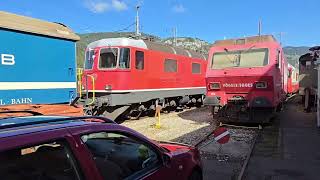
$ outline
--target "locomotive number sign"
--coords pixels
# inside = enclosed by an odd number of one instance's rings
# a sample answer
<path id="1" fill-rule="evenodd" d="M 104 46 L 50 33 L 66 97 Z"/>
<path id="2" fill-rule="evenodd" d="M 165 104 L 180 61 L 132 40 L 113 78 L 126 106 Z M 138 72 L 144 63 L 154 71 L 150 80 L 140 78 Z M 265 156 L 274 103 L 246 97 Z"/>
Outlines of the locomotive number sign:
<path id="1" fill-rule="evenodd" d="M 229 87 L 235 88 L 240 87 L 240 88 L 242 87 L 246 87 L 250 88 L 253 87 L 253 83 L 224 83 L 223 86 L 224 87 L 230 88 Z"/>

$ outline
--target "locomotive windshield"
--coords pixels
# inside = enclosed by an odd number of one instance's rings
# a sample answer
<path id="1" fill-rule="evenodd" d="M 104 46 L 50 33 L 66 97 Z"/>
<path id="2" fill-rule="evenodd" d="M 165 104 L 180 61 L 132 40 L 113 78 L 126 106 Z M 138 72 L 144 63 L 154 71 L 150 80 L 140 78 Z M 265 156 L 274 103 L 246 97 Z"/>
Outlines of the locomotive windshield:
<path id="1" fill-rule="evenodd" d="M 105 48 L 100 50 L 99 67 L 101 69 L 115 69 L 113 68 L 128 69 L 130 66 L 130 49 L 128 48 Z"/>
<path id="2" fill-rule="evenodd" d="M 104 48 L 106 49 L 101 49 L 100 52 L 99 64 L 99 68 L 104 69 L 116 68 L 118 56 L 118 48 Z"/>
<path id="3" fill-rule="evenodd" d="M 220 69 L 238 67 L 259 67 L 264 66 L 268 64 L 268 50 L 267 48 L 263 48 L 261 49 L 252 49 L 246 50 L 228 51 L 227 48 L 224 52 L 220 52 L 214 53 L 214 54 L 212 58 L 211 68 L 214 69 Z"/>

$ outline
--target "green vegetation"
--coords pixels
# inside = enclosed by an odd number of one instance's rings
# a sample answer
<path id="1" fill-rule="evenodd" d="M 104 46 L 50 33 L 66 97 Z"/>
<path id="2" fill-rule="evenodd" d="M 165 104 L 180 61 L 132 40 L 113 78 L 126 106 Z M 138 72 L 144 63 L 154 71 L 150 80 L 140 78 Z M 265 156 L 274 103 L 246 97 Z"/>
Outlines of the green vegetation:
<path id="1" fill-rule="evenodd" d="M 77 44 L 77 67 L 81 67 L 83 66 L 84 56 L 84 52 L 86 48 L 87 45 L 92 42 L 95 41 L 106 38 L 127 37 L 133 37 L 135 33 L 131 32 L 100 32 L 102 33 L 97 33 L 79 34 L 79 35 L 81 39 Z M 207 54 L 211 45 L 211 44 L 203 40 L 197 39 L 199 38 L 184 37 L 181 37 L 177 38 L 177 45 L 189 49 L 195 50 Z M 288 47 L 284 47 L 284 52 L 286 56 L 289 63 L 295 66 L 297 66 L 299 57 L 307 52 L 308 52 L 309 47 L 301 46 L 303 47 L 298 47 L 286 46 Z M 169 38 L 161 39 L 159 37 L 147 34 L 143 34 L 142 36 L 146 38 L 150 38 L 156 41 L 160 41 L 168 44 L 172 44 L 173 42 L 173 38 Z"/>

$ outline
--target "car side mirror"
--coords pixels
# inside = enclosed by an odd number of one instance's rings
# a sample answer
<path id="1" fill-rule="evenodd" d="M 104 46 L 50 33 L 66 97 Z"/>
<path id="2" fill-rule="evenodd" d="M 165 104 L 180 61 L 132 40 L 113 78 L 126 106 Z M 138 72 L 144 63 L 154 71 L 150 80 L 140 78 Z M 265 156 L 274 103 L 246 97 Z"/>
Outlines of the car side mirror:
<path id="1" fill-rule="evenodd" d="M 162 155 L 163 164 L 164 166 L 170 168 L 171 166 L 171 160 L 172 158 L 169 154 L 165 153 Z"/>

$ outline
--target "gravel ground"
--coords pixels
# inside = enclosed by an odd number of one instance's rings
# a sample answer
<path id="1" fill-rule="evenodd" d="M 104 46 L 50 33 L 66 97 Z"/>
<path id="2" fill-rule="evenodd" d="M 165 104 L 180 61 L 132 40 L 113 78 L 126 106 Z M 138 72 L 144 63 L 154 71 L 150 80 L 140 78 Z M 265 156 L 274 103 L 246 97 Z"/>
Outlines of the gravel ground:
<path id="1" fill-rule="evenodd" d="M 246 158 L 256 135 L 256 130 L 250 129 L 231 128 L 227 127 L 227 128 L 230 133 L 230 139 L 228 143 L 221 145 L 219 143 L 215 142 L 213 137 L 208 138 L 208 140 L 199 145 L 199 149 L 201 154 L 202 161 L 204 165 L 204 179 L 212 179 L 213 176 L 216 179 L 228 180 L 231 179 L 237 179 Z"/>
<path id="2" fill-rule="evenodd" d="M 193 108 L 185 110 L 181 112 L 172 112 L 167 114 L 163 113 L 161 115 L 161 128 L 159 129 L 155 128 L 156 118 L 154 117 L 143 117 L 138 120 L 128 120 L 122 123 L 122 124 L 139 132 L 152 139 L 163 141 L 171 141 L 189 144 L 190 145 L 194 145 L 205 137 L 209 133 L 213 131 L 216 126 L 214 122 L 209 108 L 207 107 L 200 108 Z"/>

